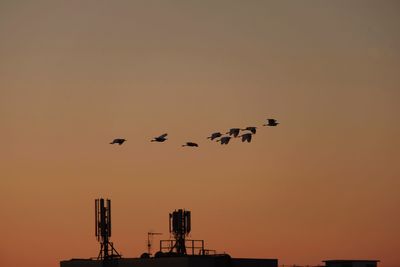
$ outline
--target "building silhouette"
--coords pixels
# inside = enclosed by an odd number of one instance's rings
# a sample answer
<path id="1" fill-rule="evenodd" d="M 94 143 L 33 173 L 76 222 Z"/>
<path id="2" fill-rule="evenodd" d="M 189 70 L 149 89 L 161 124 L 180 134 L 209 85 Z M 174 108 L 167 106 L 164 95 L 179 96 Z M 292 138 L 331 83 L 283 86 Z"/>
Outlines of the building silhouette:
<path id="1" fill-rule="evenodd" d="M 187 210 L 181 209 L 176 210 L 169 214 L 169 231 L 172 238 L 167 240 L 160 240 L 159 245 L 159 250 L 153 256 L 151 253 L 151 244 L 149 234 L 160 234 L 158 233 L 148 233 L 148 251 L 143 253 L 139 258 L 125 258 L 115 249 L 114 244 L 110 241 L 111 235 L 111 200 L 95 199 L 95 234 L 100 246 L 100 250 L 97 258 L 62 260 L 59 267 L 278 267 L 278 259 L 234 258 L 225 253 L 218 253 L 214 250 L 206 248 L 204 240 L 192 239 L 188 239 L 188 235 L 191 231 L 191 212 Z M 325 267 L 377 267 L 378 260 L 324 260 Z"/>

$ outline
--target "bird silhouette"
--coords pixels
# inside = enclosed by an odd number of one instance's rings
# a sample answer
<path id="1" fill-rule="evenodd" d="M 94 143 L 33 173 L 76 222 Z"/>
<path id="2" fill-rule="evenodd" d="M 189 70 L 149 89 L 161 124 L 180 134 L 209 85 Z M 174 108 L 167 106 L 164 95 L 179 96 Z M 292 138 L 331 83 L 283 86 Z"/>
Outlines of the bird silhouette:
<path id="1" fill-rule="evenodd" d="M 213 140 L 217 138 L 222 136 L 223 135 L 219 132 L 214 132 L 216 133 L 212 133 L 211 136 L 210 136 L 206 138 L 209 139 Z"/>
<path id="2" fill-rule="evenodd" d="M 254 134 L 250 133 L 246 133 L 240 136 L 238 136 L 242 138 L 242 140 L 241 138 L 242 142 L 248 141 L 246 142 L 250 143 L 252 139 L 252 135 Z"/>
<path id="3" fill-rule="evenodd" d="M 118 138 L 116 139 L 115 139 L 109 144 L 117 144 L 121 145 L 126 141 L 128 141 L 126 139 Z"/>
<path id="4" fill-rule="evenodd" d="M 221 137 L 221 139 L 217 140 L 217 142 L 221 142 L 221 145 L 225 145 L 223 144 L 227 145 L 229 142 L 231 138 L 230 136 L 223 136 L 225 137 Z"/>
<path id="5" fill-rule="evenodd" d="M 234 135 L 232 136 L 236 137 L 238 136 L 240 132 L 240 128 L 232 128 L 225 134 Z"/>
<path id="6" fill-rule="evenodd" d="M 183 147 L 187 146 L 190 147 L 198 147 L 198 144 L 193 142 L 185 142 L 187 143 L 181 146 Z"/>
<path id="7" fill-rule="evenodd" d="M 241 129 L 242 131 L 246 131 L 247 130 L 254 134 L 256 134 L 256 131 L 257 127 L 246 127 L 245 129 Z"/>
<path id="8" fill-rule="evenodd" d="M 267 121 L 267 124 L 262 125 L 264 126 L 276 126 L 280 123 L 275 119 L 267 119 L 268 123 Z"/>
<path id="9" fill-rule="evenodd" d="M 155 138 L 150 141 L 152 142 L 163 142 L 167 140 L 166 137 L 168 134 L 166 133 L 164 134 L 163 134 L 157 137 L 153 137 Z"/>

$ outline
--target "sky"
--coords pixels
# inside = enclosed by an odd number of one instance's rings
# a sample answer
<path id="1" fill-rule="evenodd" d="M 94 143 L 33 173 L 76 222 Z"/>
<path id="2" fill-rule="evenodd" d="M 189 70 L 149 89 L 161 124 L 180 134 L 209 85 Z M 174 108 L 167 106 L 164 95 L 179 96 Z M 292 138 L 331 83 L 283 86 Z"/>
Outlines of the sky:
<path id="1" fill-rule="evenodd" d="M 0 135 L 2 142 L 0 153 L 0 198 L 1 220 L 0 265 L 6 267 L 31 266 L 56 267 L 62 259 L 97 257 L 99 246 L 94 235 L 94 199 L 102 197 L 112 199 L 113 229 L 112 242 L 124 257 L 137 257 L 145 251 L 148 231 L 162 232 L 162 239 L 168 239 L 168 213 L 181 208 L 192 211 L 192 230 L 190 238 L 205 240 L 207 248 L 227 253 L 234 257 L 279 258 L 279 264 L 319 264 L 328 259 L 379 259 L 381 267 L 394 267 L 400 264 L 400 114 L 400 3 L 396 1 L 154 1 L 22 1 L 0 0 Z M 250 145 L 233 139 L 226 147 L 205 139 L 212 132 L 257 125 L 258 130 Z M 161 143 L 149 142 L 153 137 L 168 132 L 168 141 Z M 276 118 L 281 123 L 276 127 L 262 127 L 267 118 Z M 129 140 L 122 146 L 108 144 L 117 136 Z M 187 141 L 198 142 L 199 148 L 181 147 Z"/>

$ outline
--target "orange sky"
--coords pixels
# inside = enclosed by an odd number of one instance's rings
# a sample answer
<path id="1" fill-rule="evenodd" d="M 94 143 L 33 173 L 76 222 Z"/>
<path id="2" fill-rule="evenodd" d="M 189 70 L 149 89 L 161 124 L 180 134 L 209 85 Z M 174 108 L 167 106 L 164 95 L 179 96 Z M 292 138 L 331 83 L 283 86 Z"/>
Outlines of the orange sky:
<path id="1" fill-rule="evenodd" d="M 208 248 L 226 252 L 235 257 L 279 258 L 280 264 L 319 264 L 325 259 L 348 258 L 381 259 L 381 267 L 394 267 L 400 265 L 400 155 L 400 75 L 400 5 L 398 1 L 26 1 L 5 1 L 0 2 L 0 134 L 2 142 L 0 154 L 0 197 L 2 240 L 0 244 L 0 265 L 7 267 L 31 266 L 56 267 L 61 259 L 96 257 L 99 248 L 94 236 L 94 199 L 98 197 L 112 198 L 113 207 L 113 240 L 117 249 L 126 257 L 137 257 L 145 250 L 146 233 L 150 230 L 163 232 L 168 237 L 168 213 L 179 207 L 192 210 L 193 222 L 192 238 L 205 240 Z M 224 131 L 231 127 L 260 126 L 268 116 L 277 118 L 283 123 L 276 128 L 260 128 L 251 144 L 243 144 L 237 140 L 224 147 L 205 140 L 212 131 Z M 169 132 L 169 140 L 162 144 L 149 143 L 151 137 Z M 124 137 L 129 141 L 121 147 L 107 144 L 115 137 Z M 199 149 L 181 148 L 186 140 L 200 143 Z"/>

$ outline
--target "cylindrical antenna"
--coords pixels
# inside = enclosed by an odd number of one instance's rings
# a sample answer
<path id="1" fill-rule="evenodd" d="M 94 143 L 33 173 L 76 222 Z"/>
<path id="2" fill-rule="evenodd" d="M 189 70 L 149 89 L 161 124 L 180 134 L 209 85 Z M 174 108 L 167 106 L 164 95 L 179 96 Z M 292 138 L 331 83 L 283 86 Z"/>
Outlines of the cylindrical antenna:
<path id="1" fill-rule="evenodd" d="M 169 217 L 169 232 L 171 233 L 172 232 L 171 225 L 172 215 L 170 212 Z"/>
<path id="2" fill-rule="evenodd" d="M 111 237 L 111 200 L 109 199 L 107 199 L 107 211 L 108 215 L 107 213 L 108 221 L 108 237 Z"/>
<path id="3" fill-rule="evenodd" d="M 101 245 L 100 252 L 98 258 L 99 259 L 107 260 L 113 258 L 117 257 L 121 257 L 119 253 L 115 249 L 109 239 L 111 236 L 111 200 L 107 199 L 106 202 L 103 198 L 95 200 L 95 234 L 97 238 Z"/>
<path id="4" fill-rule="evenodd" d="M 98 199 L 96 199 L 95 202 L 95 235 L 98 240 Z"/>
<path id="5" fill-rule="evenodd" d="M 192 212 L 188 211 L 183 212 L 185 213 L 185 220 L 186 232 L 187 234 L 190 233 L 191 229 L 191 213 Z"/>

